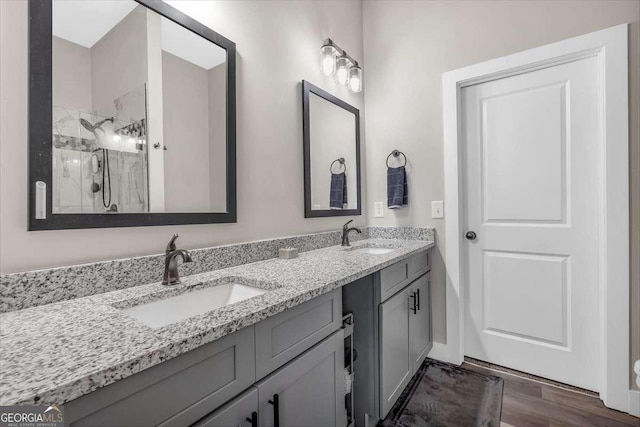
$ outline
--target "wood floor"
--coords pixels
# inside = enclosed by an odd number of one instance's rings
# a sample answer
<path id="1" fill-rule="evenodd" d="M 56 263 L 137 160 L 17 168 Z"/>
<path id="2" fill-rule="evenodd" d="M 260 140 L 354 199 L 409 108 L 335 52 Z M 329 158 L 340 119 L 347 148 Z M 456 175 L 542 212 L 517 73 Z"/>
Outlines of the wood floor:
<path id="1" fill-rule="evenodd" d="M 504 379 L 504 387 L 501 423 L 501 427 L 549 427 L 572 426 L 588 427 L 592 426 L 621 427 L 627 426 L 640 427 L 640 419 L 605 407 L 601 401 L 591 392 L 582 392 L 559 387 L 543 380 L 530 379 L 516 374 L 492 368 L 480 366 L 472 361 L 465 361 L 462 366 L 470 370 L 500 377 Z"/>

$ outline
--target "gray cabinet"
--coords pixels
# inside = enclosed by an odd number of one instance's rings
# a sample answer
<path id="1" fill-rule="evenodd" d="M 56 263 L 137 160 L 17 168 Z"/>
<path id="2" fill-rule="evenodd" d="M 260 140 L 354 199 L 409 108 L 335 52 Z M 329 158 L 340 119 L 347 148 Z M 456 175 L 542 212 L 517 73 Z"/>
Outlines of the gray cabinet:
<path id="1" fill-rule="evenodd" d="M 342 324 L 342 295 L 340 289 L 336 289 L 277 315 L 266 319 L 255 325 L 256 357 L 256 375 L 259 380 L 282 366 L 340 328 Z"/>
<path id="2" fill-rule="evenodd" d="M 377 275 L 379 279 L 380 295 L 380 302 L 383 302 L 404 288 L 418 277 L 430 270 L 431 251 L 422 251 L 405 260 L 400 261 L 381 270 Z"/>
<path id="3" fill-rule="evenodd" d="M 340 330 L 274 373 L 257 383 L 259 407 L 259 427 L 272 427 L 276 425 L 287 427 L 336 426 L 341 427 L 346 425 L 344 381 L 344 333 Z"/>
<path id="4" fill-rule="evenodd" d="M 432 346 L 431 333 L 430 287 L 430 273 L 423 275 L 388 300 L 380 305 L 380 347 L 381 391 L 380 400 L 381 418 L 387 415 L 410 380 L 425 359 Z"/>
<path id="5" fill-rule="evenodd" d="M 382 413 L 386 415 L 411 379 L 413 367 L 412 357 L 410 353 L 411 342 L 410 329 L 410 317 L 409 310 L 410 302 L 409 287 L 401 291 L 380 305 L 380 360 L 381 382 L 380 406 Z"/>
<path id="6" fill-rule="evenodd" d="M 208 416 L 193 425 L 192 427 L 257 427 L 258 423 L 258 389 L 252 386 L 248 391 Z"/>
<path id="7" fill-rule="evenodd" d="M 409 266 L 408 260 L 404 260 L 383 269 L 379 272 L 380 279 L 381 301 L 385 301 L 402 289 L 408 284 L 409 276 L 408 268 Z"/>
<path id="8" fill-rule="evenodd" d="M 137 374 L 67 403 L 64 406 L 65 422 L 72 426 L 183 426 L 193 423 L 252 385 L 255 381 L 255 358 L 253 325 L 143 371 Z"/>
<path id="9" fill-rule="evenodd" d="M 342 340 L 342 291 L 338 289 L 248 327 L 72 401 L 64 405 L 66 424 L 72 426 L 184 426 L 198 422 L 200 426 L 231 426 L 251 427 L 251 416 L 255 412 L 257 427 L 258 405 L 258 388 L 251 387 L 255 382 L 290 362 L 263 382 L 261 388 L 272 394 L 282 393 L 283 425 L 325 425 L 324 421 L 340 419 L 340 427 L 344 413 L 344 358 Z M 295 413 L 293 409 L 306 401 L 307 407 L 301 414 Z"/>
<path id="10" fill-rule="evenodd" d="M 354 416 L 355 426 L 375 425 L 376 421 L 385 417 L 432 348 L 430 289 L 430 277 L 431 251 L 424 251 L 388 267 L 379 272 L 352 283 L 342 288 L 344 313 L 353 313 L 355 347 L 358 352 L 358 358 L 355 363 L 354 393 L 355 399 Z"/>

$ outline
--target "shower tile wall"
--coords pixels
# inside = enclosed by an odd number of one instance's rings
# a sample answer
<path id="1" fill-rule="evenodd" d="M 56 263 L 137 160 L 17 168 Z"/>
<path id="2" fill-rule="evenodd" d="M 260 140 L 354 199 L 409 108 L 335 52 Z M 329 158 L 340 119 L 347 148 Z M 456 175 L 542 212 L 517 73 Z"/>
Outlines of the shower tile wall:
<path id="1" fill-rule="evenodd" d="M 53 130 L 53 213 L 104 213 L 108 206 L 115 204 L 118 212 L 148 212 L 148 195 L 146 149 L 146 98 L 144 86 L 116 99 L 110 104 L 98 109 L 96 113 L 81 112 L 67 107 L 54 106 Z M 107 121 L 103 126 L 107 136 L 97 139 L 95 135 L 80 124 L 80 118 L 93 124 L 107 118 L 114 118 L 113 123 Z M 109 167 L 103 183 L 102 167 L 106 165 L 104 152 L 108 153 Z M 102 166 L 96 174 L 92 169 L 92 157 Z M 111 185 L 111 200 L 109 201 L 109 174 Z M 95 183 L 100 187 L 96 193 L 92 189 Z"/>

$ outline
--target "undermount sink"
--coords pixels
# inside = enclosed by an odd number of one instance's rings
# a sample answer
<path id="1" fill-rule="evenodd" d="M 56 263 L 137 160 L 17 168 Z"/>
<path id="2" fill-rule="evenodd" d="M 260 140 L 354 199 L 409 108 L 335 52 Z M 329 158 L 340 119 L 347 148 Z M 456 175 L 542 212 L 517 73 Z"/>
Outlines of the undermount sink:
<path id="1" fill-rule="evenodd" d="M 151 302 L 144 303 L 120 310 L 122 314 L 132 317 L 153 328 L 159 328 L 185 319 L 264 294 L 267 290 L 235 282 L 229 282 L 186 292 Z"/>
<path id="2" fill-rule="evenodd" d="M 360 253 L 373 254 L 379 255 L 386 254 L 396 249 L 394 248 L 380 246 L 376 246 L 366 245 L 365 246 L 355 247 L 349 249 L 349 251 Z"/>

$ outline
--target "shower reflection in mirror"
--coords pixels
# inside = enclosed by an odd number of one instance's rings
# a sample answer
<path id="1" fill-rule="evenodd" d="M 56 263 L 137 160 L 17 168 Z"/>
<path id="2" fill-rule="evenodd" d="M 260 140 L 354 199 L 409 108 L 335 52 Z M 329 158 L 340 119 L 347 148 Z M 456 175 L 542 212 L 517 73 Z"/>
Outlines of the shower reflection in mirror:
<path id="1" fill-rule="evenodd" d="M 190 212 L 227 212 L 226 153 L 227 138 L 226 119 L 227 52 L 219 46 L 132 0 L 107 1 L 53 0 L 52 67 L 53 110 L 52 131 L 52 214 Z"/>
<path id="2" fill-rule="evenodd" d="M 146 147 L 147 140 L 146 123 L 146 88 L 144 85 L 138 89 L 114 100 L 112 108 L 98 109 L 96 113 L 81 111 L 59 105 L 54 105 L 53 134 L 53 213 L 148 212 L 148 178 Z"/>

